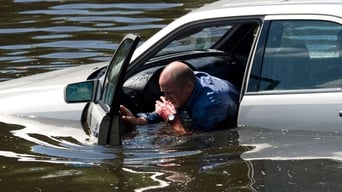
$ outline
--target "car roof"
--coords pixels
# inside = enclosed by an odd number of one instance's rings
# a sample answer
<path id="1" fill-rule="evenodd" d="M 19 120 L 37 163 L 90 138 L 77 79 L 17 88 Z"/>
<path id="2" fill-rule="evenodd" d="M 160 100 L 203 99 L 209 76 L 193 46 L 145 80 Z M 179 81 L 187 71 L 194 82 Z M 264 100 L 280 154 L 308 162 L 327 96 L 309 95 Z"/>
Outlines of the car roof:
<path id="1" fill-rule="evenodd" d="M 196 11 L 200 11 L 209 10 L 215 9 L 215 10 L 223 8 L 230 8 L 245 7 L 243 8 L 251 7 L 255 7 L 262 6 L 266 8 L 265 6 L 282 6 L 287 5 L 296 6 L 300 6 L 303 8 L 307 8 L 302 6 L 306 6 L 313 5 L 326 4 L 324 5 L 331 4 L 342 4 L 342 0 L 221 0 L 208 4 L 207 4 L 202 7 L 198 9 L 196 9 Z"/>
<path id="2" fill-rule="evenodd" d="M 151 37 L 140 46 L 133 56 L 133 61 L 141 53 L 148 49 L 153 44 L 157 42 L 170 32 L 179 27 L 187 23 L 191 23 L 202 20 L 217 18 L 225 18 L 248 17 L 261 17 L 281 15 L 313 15 L 332 16 L 342 18 L 342 0 L 221 0 L 207 4 L 199 8 L 193 10 L 187 14 L 177 19 Z"/>
<path id="3" fill-rule="evenodd" d="M 222 0 L 207 4 L 197 9 L 192 11 L 190 14 L 201 12 L 202 14 L 207 11 L 210 12 L 217 12 L 217 14 L 228 13 L 228 15 L 230 11 L 240 16 L 247 15 L 258 15 L 281 14 L 318 14 L 335 15 L 342 16 L 341 12 L 342 2 L 341 0 Z"/>

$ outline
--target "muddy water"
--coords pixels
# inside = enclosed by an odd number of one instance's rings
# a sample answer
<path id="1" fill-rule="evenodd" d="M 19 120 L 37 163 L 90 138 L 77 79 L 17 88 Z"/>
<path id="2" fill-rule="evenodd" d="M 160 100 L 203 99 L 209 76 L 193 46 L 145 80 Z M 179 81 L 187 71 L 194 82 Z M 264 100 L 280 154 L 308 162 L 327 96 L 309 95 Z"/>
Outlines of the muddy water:
<path id="1" fill-rule="evenodd" d="M 53 127 L 44 119 L 38 124 L 34 124 L 28 119 L 7 119 L 1 116 L 0 131 L 0 191 L 66 191 L 194 191 L 341 191 L 340 179 L 342 175 L 340 135 L 322 135 L 307 133 L 274 133 L 257 129 L 242 129 L 221 131 L 184 137 L 176 137 L 154 134 L 162 125 L 138 128 L 138 136 L 125 139 L 122 147 L 107 147 L 94 145 L 96 139 L 86 135 L 84 131 L 70 127 Z M 145 39 L 168 23 L 192 9 L 200 6 L 213 0 L 190 0 L 186 1 L 174 0 L 163 1 L 153 0 L 147 2 L 133 0 L 124 2 L 114 0 L 82 1 L 70 0 L 66 1 L 48 0 L 2 0 L 0 8 L 0 81 L 7 80 L 58 69 L 102 61 L 108 61 L 124 34 L 131 32 L 137 32 Z M 71 125 L 79 122 L 67 122 Z"/>
<path id="2" fill-rule="evenodd" d="M 144 2 L 133 0 L 124 2 L 115 0 L 88 1 L 82 0 L 83 1 L 71 0 L 70 1 L 20 0 L 16 1 L 6 0 L 1 1 L 0 12 L 1 21 L 0 26 L 0 68 L 1 80 L 5 80 L 47 71 L 59 69 L 76 65 L 92 63 L 102 61 L 108 61 L 119 42 L 126 33 L 135 32 L 139 33 L 142 37 L 145 40 L 158 30 L 170 22 L 192 9 L 200 6 L 213 0 L 189 1 L 170 0 L 166 2 L 155 0 Z"/>

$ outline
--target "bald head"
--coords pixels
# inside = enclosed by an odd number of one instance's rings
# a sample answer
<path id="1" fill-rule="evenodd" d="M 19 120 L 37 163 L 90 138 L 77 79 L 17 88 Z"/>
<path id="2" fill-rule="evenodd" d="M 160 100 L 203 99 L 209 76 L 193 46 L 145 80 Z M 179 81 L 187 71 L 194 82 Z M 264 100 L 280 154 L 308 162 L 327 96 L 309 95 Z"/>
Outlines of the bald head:
<path id="1" fill-rule="evenodd" d="M 192 93 L 195 83 L 195 77 L 194 73 L 190 67 L 184 63 L 177 61 L 176 61 L 169 64 L 165 67 L 160 75 L 159 81 L 159 85 L 161 90 L 164 94 L 165 98 L 170 101 L 174 104 L 176 108 L 179 107 L 183 106 Z"/>
<path id="2" fill-rule="evenodd" d="M 194 83 L 195 79 L 194 73 L 193 72 L 191 68 L 187 65 L 186 64 L 179 61 L 175 61 L 167 65 L 163 70 L 160 76 L 159 83 L 160 85 L 163 84 L 173 83 L 180 87 L 184 86 L 187 82 L 191 82 Z"/>

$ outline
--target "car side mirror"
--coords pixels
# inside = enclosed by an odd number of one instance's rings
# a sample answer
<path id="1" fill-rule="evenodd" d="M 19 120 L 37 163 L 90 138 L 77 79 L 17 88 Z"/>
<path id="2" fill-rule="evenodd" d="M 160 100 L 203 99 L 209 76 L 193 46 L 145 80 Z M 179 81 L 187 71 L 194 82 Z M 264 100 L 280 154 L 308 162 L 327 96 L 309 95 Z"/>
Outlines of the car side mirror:
<path id="1" fill-rule="evenodd" d="M 96 80 L 88 80 L 90 81 L 86 81 L 68 84 L 65 88 L 64 93 L 64 98 L 66 103 L 75 103 L 90 102 L 95 100 L 96 96 L 98 83 L 100 81 Z"/>

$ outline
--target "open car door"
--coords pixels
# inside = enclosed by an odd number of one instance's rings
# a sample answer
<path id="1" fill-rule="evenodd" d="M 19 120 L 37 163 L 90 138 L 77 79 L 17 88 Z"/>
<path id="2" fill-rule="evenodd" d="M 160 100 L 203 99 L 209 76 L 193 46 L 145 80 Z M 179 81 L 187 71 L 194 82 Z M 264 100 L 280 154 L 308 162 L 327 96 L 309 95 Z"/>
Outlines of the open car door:
<path id="1" fill-rule="evenodd" d="M 119 110 L 120 102 L 123 91 L 122 89 L 124 82 L 124 77 L 129 64 L 133 53 L 137 46 L 140 39 L 138 35 L 129 34 L 123 39 L 114 54 L 106 72 L 102 90 L 101 97 L 99 103 L 105 110 L 107 112 L 100 124 L 99 131 L 98 140 L 98 144 L 103 145 L 121 145 L 121 134 L 124 129 Z"/>

